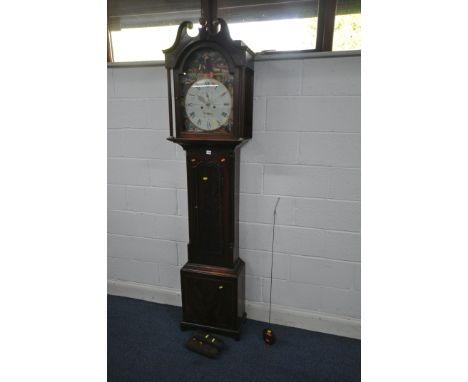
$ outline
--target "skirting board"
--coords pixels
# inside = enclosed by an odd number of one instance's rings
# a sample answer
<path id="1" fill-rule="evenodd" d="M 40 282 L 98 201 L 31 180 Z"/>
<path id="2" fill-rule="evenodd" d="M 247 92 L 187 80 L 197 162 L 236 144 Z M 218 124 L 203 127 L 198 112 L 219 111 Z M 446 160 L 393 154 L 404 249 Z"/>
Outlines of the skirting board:
<path id="1" fill-rule="evenodd" d="M 178 290 L 143 284 L 118 280 L 108 280 L 107 293 L 111 295 L 126 297 L 170 305 L 181 306 L 181 292 Z"/>
<path id="2" fill-rule="evenodd" d="M 272 305 L 271 322 L 276 324 L 293 327 L 351 338 L 360 339 L 361 334 L 360 319 L 346 318 L 329 315 L 323 313 L 304 310 L 278 305 Z M 161 287 L 117 280 L 108 280 L 108 294 L 118 296 L 126 297 L 164 304 L 181 306 L 181 294 L 179 290 L 170 289 Z M 268 304 L 255 302 L 246 301 L 246 308 L 247 318 L 264 322 L 268 319 Z"/>
<path id="3" fill-rule="evenodd" d="M 356 339 L 360 339 L 361 334 L 360 323 L 360 319 L 346 318 L 329 315 L 324 313 L 305 310 L 285 306 L 275 305 L 272 304 L 271 317 L 271 322 L 276 324 L 304 329 L 307 330 Z M 246 301 L 246 306 L 247 318 L 266 322 L 268 319 L 268 304 L 255 302 Z"/>

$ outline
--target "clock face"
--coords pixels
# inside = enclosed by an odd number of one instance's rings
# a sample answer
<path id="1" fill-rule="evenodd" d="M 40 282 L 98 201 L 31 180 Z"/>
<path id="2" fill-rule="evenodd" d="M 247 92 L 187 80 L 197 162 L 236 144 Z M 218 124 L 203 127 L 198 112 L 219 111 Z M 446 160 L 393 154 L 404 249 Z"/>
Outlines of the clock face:
<path id="1" fill-rule="evenodd" d="M 233 91 L 234 75 L 230 73 L 226 59 L 218 50 L 207 48 L 195 51 L 189 56 L 179 77 L 181 100 L 180 106 L 183 114 L 183 131 L 192 133 L 229 134 L 233 128 Z"/>
<path id="2" fill-rule="evenodd" d="M 215 79 L 211 78 L 197 80 L 189 89 L 185 98 L 185 108 L 188 119 L 198 128 L 204 131 L 211 131 L 216 130 L 227 123 L 231 113 L 232 105 L 232 99 L 229 90 L 222 83 Z"/>

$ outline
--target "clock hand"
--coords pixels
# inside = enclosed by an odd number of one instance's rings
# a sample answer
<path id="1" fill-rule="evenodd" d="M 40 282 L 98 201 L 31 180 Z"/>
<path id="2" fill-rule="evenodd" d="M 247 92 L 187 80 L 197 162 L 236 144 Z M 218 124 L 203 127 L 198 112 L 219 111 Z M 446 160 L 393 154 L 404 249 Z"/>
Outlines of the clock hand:
<path id="1" fill-rule="evenodd" d="M 205 106 L 208 102 L 201 96 L 199 95 L 197 96 L 198 100 L 199 100 L 205 104 Z"/>

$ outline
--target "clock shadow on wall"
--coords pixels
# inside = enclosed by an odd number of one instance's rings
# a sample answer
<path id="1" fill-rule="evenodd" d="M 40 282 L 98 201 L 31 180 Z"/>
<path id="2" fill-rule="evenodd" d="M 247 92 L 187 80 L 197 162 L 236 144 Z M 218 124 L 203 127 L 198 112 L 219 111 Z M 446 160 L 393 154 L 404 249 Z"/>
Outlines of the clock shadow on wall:
<path id="1" fill-rule="evenodd" d="M 196 328 L 240 338 L 241 327 L 245 317 L 245 264 L 239 257 L 238 243 L 239 179 L 239 165 L 240 147 L 252 136 L 254 53 L 241 42 L 232 40 L 226 22 L 213 16 L 212 12 L 206 17 L 202 7 L 202 18 L 198 36 L 192 37 L 187 34 L 187 29 L 192 27 L 191 22 L 184 22 L 179 27 L 175 43 L 172 47 L 164 51 L 168 77 L 170 135 L 169 140 L 182 146 L 186 153 L 189 235 L 188 252 L 188 262 L 181 268 L 181 282 L 183 317 L 180 328 Z"/>

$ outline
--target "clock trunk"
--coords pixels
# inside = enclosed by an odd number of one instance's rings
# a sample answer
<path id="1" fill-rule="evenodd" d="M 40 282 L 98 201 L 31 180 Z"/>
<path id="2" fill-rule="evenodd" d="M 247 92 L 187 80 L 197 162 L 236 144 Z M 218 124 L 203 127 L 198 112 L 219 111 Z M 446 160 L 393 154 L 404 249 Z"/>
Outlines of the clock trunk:
<path id="1" fill-rule="evenodd" d="M 190 262 L 217 266 L 232 267 L 238 256 L 238 235 L 237 228 L 238 194 L 239 154 L 236 148 L 222 147 L 201 144 L 194 147 L 189 145 L 186 149 L 189 232 L 188 257 Z"/>

